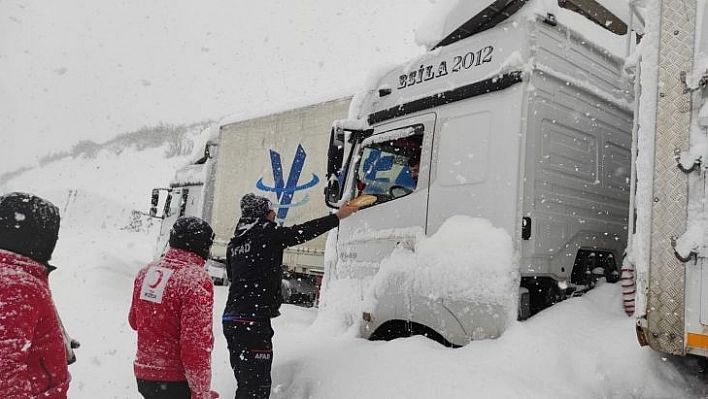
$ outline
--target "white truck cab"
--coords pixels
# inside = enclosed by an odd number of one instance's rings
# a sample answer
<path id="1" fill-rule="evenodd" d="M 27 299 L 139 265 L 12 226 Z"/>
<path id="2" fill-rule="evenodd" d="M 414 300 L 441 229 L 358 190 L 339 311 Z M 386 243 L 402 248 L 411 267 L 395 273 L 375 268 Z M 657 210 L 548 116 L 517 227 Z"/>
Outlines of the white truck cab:
<path id="1" fill-rule="evenodd" d="M 498 0 L 475 5 L 461 3 L 451 14 L 458 25 L 433 50 L 383 75 L 350 110 L 351 119 L 334 122 L 330 140 L 326 202 L 333 208 L 364 193 L 377 197 L 376 203 L 341 221 L 336 238 L 336 254 L 325 268 L 325 289 L 336 289 L 338 281 L 358 281 L 361 301 L 382 260 L 400 247 L 415 251 L 417 237 L 433 235 L 448 218 L 460 214 L 485 219 L 509 232 L 519 257 L 520 299 L 519 317 L 525 318 L 566 297 L 586 291 L 601 277 L 616 282 L 627 235 L 633 103 L 632 85 L 623 72 L 624 54 L 615 54 L 607 45 L 627 46 L 627 24 L 597 1 L 544 1 Z M 477 339 L 499 336 L 505 328 L 496 308 L 454 297 L 436 300 L 393 284 L 381 297 L 374 309 L 357 316 L 357 306 L 350 307 L 348 317 L 359 322 L 362 336 L 375 339 L 422 333 L 448 345 L 459 346 Z M 474 11 L 459 23 L 461 13 Z"/>

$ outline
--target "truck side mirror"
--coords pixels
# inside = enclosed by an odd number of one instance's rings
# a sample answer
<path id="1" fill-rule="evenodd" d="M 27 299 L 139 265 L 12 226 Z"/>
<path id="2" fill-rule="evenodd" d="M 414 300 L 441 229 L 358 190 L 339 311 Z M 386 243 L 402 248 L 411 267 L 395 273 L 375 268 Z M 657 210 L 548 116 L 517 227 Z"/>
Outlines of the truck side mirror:
<path id="1" fill-rule="evenodd" d="M 330 179 L 325 189 L 325 201 L 327 206 L 331 208 L 339 208 L 336 204 L 341 198 L 341 187 L 338 180 L 335 175 L 334 178 Z"/>
<path id="2" fill-rule="evenodd" d="M 328 182 L 325 191 L 325 202 L 328 207 L 337 208 L 336 203 L 341 199 L 341 185 L 339 181 L 339 177 L 342 168 L 344 157 L 344 144 L 345 136 L 343 130 L 337 127 L 332 127 L 328 149 L 327 168 L 327 176 Z"/>
<path id="3" fill-rule="evenodd" d="M 328 182 L 325 191 L 325 202 L 328 207 L 333 208 L 339 208 L 337 204 L 342 198 L 348 171 L 352 159 L 355 146 L 367 137 L 370 137 L 373 133 L 373 129 L 364 130 L 350 129 L 345 129 L 336 121 L 331 130 L 327 159 L 327 178 Z M 350 152 L 345 155 L 345 150 Z"/>
<path id="4" fill-rule="evenodd" d="M 335 128 L 333 127 L 331 131 L 330 140 L 328 150 L 327 176 L 336 175 L 341 170 L 344 157 L 344 132 L 339 128 Z"/>

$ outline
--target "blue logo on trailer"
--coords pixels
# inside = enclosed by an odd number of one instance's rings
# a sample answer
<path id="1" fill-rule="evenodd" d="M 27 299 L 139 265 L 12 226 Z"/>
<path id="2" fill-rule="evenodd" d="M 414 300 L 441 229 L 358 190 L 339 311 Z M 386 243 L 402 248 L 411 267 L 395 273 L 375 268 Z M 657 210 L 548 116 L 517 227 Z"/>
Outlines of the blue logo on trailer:
<path id="1" fill-rule="evenodd" d="M 307 155 L 301 145 L 298 145 L 286 183 L 284 180 L 284 176 L 280 153 L 269 149 L 274 181 L 274 187 L 267 187 L 263 182 L 262 176 L 255 185 L 258 189 L 265 192 L 274 192 L 278 200 L 278 204 L 277 219 L 282 220 L 286 219 L 289 208 L 304 205 L 309 199 L 309 194 L 306 194 L 303 199 L 295 203 L 291 202 L 296 191 L 306 190 L 316 185 L 319 181 L 319 177 L 313 173 L 311 181 L 302 185 L 298 185 L 303 166 Z"/>

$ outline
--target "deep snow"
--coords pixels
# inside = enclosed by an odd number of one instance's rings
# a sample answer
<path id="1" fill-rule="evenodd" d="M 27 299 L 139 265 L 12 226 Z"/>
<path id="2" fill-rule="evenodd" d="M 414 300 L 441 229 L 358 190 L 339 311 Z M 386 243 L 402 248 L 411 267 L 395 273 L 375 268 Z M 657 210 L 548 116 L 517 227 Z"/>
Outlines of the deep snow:
<path id="1" fill-rule="evenodd" d="M 708 397 L 705 375 L 701 373 L 705 364 L 695 358 L 670 357 L 638 346 L 634 331 L 634 319 L 623 314 L 620 285 L 602 284 L 581 298 L 573 298 L 544 311 L 525 322 L 513 321 L 500 338 L 474 342 L 460 349 L 449 349 L 420 337 L 373 343 L 361 339 L 339 320 L 310 309 L 284 305 L 282 317 L 275 319 L 274 398 L 580 398 L 687 398 Z M 134 274 L 152 258 L 159 221 L 132 218 L 132 210 L 147 210 L 151 188 L 164 186 L 186 158 L 163 159 L 164 148 L 141 151 L 127 150 L 119 154 L 103 151 L 94 159 L 66 159 L 24 173 L 0 188 L 2 193 L 14 190 L 28 191 L 52 200 L 62 210 L 62 229 L 53 261 L 59 267 L 51 281 L 57 305 L 67 328 L 83 345 L 77 352 L 79 361 L 70 367 L 73 376 L 70 398 L 138 398 L 131 365 L 135 349 L 135 334 L 126 324 Z M 225 397 L 231 397 L 235 388 L 220 327 L 220 313 L 226 298 L 226 288 L 216 286 L 215 321 L 216 344 L 213 356 L 213 387 Z"/>
<path id="2" fill-rule="evenodd" d="M 333 318 L 317 318 L 317 309 L 284 305 L 283 316 L 274 319 L 275 347 L 273 398 L 537 398 L 685 398 L 708 397 L 704 376 L 698 374 L 700 364 L 696 359 L 667 357 L 637 344 L 633 319 L 623 314 L 620 285 L 602 284 L 589 294 L 563 302 L 523 322 L 514 322 L 499 339 L 474 342 L 460 349 L 450 349 L 420 337 L 373 343 L 356 337 L 353 331 Z M 82 343 L 76 364 L 69 367 L 73 376 L 70 398 L 139 398 L 131 368 L 137 340 L 127 321 L 133 278 L 138 269 L 152 259 L 158 224 L 143 217 L 140 231 L 130 231 L 131 211 L 148 209 L 150 188 L 163 185 L 183 158 L 162 159 L 163 149 L 141 151 L 125 150 L 119 155 L 102 150 L 95 159 L 66 159 L 12 179 L 2 191 L 25 190 L 48 198 L 61 208 L 63 220 L 53 262 L 60 268 L 52 275 L 51 286 L 66 328 Z M 227 288 L 215 287 L 215 349 L 213 355 L 213 387 L 225 397 L 232 397 L 235 387 L 220 326 L 220 314 L 226 299 Z"/>

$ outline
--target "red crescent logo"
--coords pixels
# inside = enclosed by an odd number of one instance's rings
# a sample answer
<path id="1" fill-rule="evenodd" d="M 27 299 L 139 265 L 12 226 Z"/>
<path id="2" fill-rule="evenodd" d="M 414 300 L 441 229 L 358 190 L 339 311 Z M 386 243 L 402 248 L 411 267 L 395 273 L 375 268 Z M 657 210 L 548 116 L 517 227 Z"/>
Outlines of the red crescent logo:
<path id="1" fill-rule="evenodd" d="M 148 286 L 152 289 L 154 289 L 159 285 L 163 278 L 163 273 L 161 270 L 157 269 L 155 269 L 156 274 L 157 272 L 157 277 L 155 282 L 153 283 L 149 283 Z"/>

